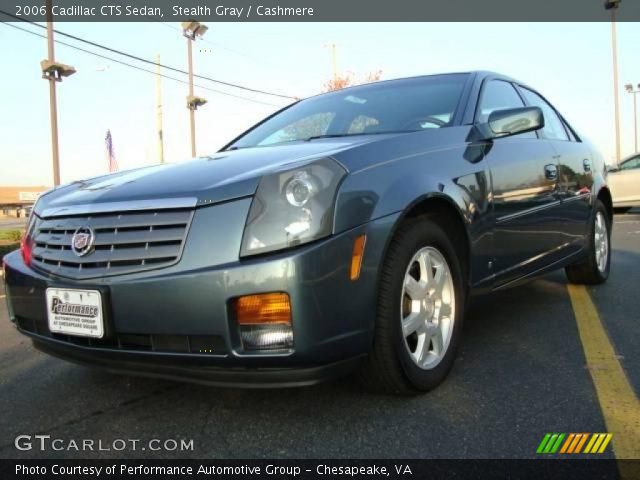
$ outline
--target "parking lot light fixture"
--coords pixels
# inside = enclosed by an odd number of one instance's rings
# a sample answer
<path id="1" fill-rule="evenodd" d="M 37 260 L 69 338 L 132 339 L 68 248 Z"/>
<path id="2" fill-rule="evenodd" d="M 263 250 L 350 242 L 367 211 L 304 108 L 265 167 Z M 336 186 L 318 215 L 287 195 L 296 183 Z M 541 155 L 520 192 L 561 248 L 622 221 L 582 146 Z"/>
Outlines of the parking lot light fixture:
<path id="1" fill-rule="evenodd" d="M 189 39 L 194 40 L 198 37 L 202 37 L 208 29 L 208 27 L 196 21 L 186 21 L 182 23 L 183 35 Z"/>
<path id="2" fill-rule="evenodd" d="M 619 7 L 622 0 L 605 0 L 605 9 L 611 11 L 611 23 L 612 45 L 613 69 L 614 99 L 615 132 L 616 150 L 616 163 L 620 163 L 620 131 L 619 108 L 618 70 L 617 57 L 617 44 L 616 21 L 616 12 Z"/>
<path id="3" fill-rule="evenodd" d="M 189 111 L 190 131 L 191 154 L 192 158 L 196 156 L 195 123 L 195 110 L 206 103 L 205 98 L 194 96 L 193 73 L 193 65 L 192 44 L 197 38 L 201 38 L 209 28 L 196 21 L 186 21 L 182 23 L 183 35 L 187 40 L 188 64 L 189 90 L 187 98 L 187 107 Z"/>

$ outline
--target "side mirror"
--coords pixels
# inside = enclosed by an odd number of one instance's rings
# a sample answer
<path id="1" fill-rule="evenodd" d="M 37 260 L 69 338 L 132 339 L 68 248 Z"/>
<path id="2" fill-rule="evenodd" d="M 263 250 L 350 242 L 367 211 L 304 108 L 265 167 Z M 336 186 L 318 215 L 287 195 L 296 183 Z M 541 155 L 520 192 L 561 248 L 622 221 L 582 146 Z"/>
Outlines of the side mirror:
<path id="1" fill-rule="evenodd" d="M 543 128 L 545 124 L 543 114 L 539 107 L 523 107 L 519 108 L 498 110 L 492 112 L 489 116 L 487 124 L 490 132 L 493 138 L 497 138 L 514 135 L 537 130 Z"/>
<path id="2" fill-rule="evenodd" d="M 607 173 L 611 173 L 619 171 L 621 169 L 617 166 L 613 165 L 605 165 L 606 171 Z"/>

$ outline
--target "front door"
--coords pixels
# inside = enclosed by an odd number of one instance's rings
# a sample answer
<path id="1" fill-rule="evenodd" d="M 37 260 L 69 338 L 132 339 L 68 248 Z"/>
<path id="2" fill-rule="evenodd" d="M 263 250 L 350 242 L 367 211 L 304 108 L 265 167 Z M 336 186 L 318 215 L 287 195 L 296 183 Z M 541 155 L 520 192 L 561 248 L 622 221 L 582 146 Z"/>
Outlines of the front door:
<path id="1" fill-rule="evenodd" d="M 537 269 L 549 253 L 555 251 L 560 243 L 558 219 L 558 162 L 552 146 L 532 131 L 511 137 L 496 139 L 487 146 L 486 157 L 491 173 L 492 197 L 494 216 L 494 244 L 495 258 L 491 269 L 495 277 L 494 285 L 498 286 Z M 490 113 L 496 110 L 523 107 L 524 102 L 512 84 L 501 80 L 492 80 L 484 84 L 476 119 L 478 123 L 486 122 Z"/>

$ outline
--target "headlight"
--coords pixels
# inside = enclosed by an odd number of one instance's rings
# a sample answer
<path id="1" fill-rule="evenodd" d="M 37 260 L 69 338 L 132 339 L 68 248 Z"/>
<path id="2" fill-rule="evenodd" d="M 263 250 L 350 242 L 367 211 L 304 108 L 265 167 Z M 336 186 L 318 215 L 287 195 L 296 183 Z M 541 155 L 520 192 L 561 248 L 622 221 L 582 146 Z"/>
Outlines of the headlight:
<path id="1" fill-rule="evenodd" d="M 251 206 L 242 240 L 241 256 L 246 256 L 273 251 L 306 243 L 327 236 L 331 234 L 335 199 L 338 187 L 346 172 L 336 161 L 327 158 L 319 160 L 305 166 L 284 172 L 278 172 L 262 178 Z"/>

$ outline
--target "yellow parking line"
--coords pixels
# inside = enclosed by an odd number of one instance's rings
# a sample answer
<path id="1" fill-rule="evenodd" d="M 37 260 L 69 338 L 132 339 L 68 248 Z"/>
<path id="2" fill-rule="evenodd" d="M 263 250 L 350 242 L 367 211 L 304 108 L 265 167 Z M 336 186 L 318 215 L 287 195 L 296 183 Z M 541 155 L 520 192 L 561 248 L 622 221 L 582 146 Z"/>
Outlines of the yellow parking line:
<path id="1" fill-rule="evenodd" d="M 596 308 L 585 287 L 576 285 L 567 285 L 589 371 L 593 381 L 608 432 L 613 434 L 612 442 L 615 456 L 619 459 L 640 459 L 640 401 L 636 395 L 616 355 L 615 351 L 604 328 Z"/>

